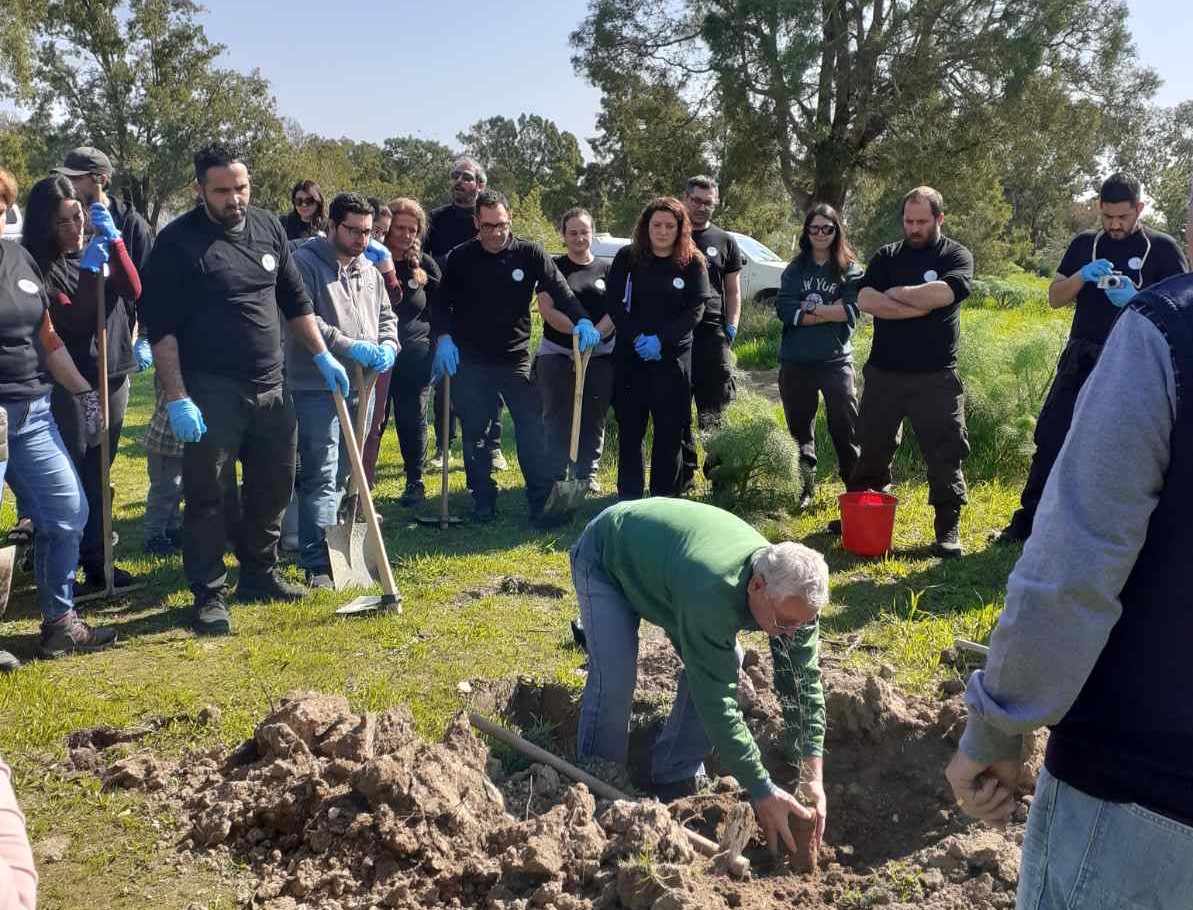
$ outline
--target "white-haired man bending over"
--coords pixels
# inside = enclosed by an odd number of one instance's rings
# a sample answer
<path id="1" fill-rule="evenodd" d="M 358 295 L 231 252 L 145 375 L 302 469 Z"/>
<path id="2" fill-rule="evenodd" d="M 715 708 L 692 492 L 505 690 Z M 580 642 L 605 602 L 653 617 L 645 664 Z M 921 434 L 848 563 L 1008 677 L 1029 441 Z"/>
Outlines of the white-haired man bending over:
<path id="1" fill-rule="evenodd" d="M 685 500 L 659 497 L 620 503 L 603 511 L 586 528 L 570 555 L 589 659 L 588 677 L 581 703 L 578 753 L 625 764 L 636 670 L 639 625 L 642 618 L 663 628 L 683 662 L 674 709 L 654 746 L 651 774 L 659 796 L 666 799 L 694 792 L 704 758 L 715 749 L 723 767 L 746 788 L 772 849 L 781 840 L 793 852 L 797 849 L 788 824 L 791 814 L 806 821 L 813 813 L 772 783 L 738 705 L 737 686 L 742 653 L 737 641 L 738 631 L 764 631 L 770 638 L 776 669 L 775 688 L 783 707 L 788 758 L 803 765 L 803 788 L 817 811 L 816 843 L 822 837 L 826 806 L 821 773 L 825 715 L 818 659 L 818 615 L 828 601 L 828 569 L 821 554 L 795 542 L 770 543 L 741 518 L 712 506 Z"/>

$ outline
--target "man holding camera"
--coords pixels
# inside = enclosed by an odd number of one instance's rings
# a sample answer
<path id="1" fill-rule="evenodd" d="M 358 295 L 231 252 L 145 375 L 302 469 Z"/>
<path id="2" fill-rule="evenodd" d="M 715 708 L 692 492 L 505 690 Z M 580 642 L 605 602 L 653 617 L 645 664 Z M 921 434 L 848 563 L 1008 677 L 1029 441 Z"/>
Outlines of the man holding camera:
<path id="1" fill-rule="evenodd" d="M 1034 435 L 1036 447 L 1019 507 L 1008 525 L 997 536 L 998 542 L 1023 542 L 1031 535 L 1035 515 L 1047 480 L 1069 430 L 1079 392 L 1095 366 L 1103 346 L 1124 307 L 1139 290 L 1186 271 L 1183 254 L 1174 238 L 1145 226 L 1139 219 L 1144 208 L 1139 181 L 1128 175 L 1115 172 L 1101 186 L 1098 205 L 1102 226 L 1079 233 L 1070 243 L 1048 291 L 1050 307 L 1059 308 L 1076 302 L 1069 340 L 1060 357 L 1053 382 L 1038 419 Z"/>

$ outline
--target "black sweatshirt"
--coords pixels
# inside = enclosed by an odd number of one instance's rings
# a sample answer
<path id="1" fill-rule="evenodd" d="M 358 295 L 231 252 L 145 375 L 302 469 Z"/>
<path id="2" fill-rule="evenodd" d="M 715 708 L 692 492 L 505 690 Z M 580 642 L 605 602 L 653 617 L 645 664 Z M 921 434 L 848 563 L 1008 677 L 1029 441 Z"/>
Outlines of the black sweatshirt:
<path id="1" fill-rule="evenodd" d="M 402 299 L 394 308 L 397 315 L 400 347 L 399 355 L 414 346 L 429 347 L 431 326 L 431 303 L 437 295 L 441 280 L 441 271 L 430 255 L 422 253 L 420 263 L 421 267 L 426 273 L 427 278 L 425 286 L 419 284 L 413 277 L 413 271 L 405 261 L 395 259 L 396 274 L 403 291 Z M 426 355 L 424 350 L 420 355 Z"/>
<path id="2" fill-rule="evenodd" d="M 44 370 L 44 353 L 36 337 L 50 306 L 41 274 L 32 255 L 16 242 L 0 240 L 0 402 L 28 401 L 39 398 L 49 392 L 50 384 Z"/>
<path id="3" fill-rule="evenodd" d="M 538 244 L 511 236 L 498 253 L 487 253 L 478 237 L 455 248 L 445 263 L 442 281 L 432 315 L 432 328 L 435 335 L 450 334 L 461 351 L 490 362 L 515 363 L 527 361 L 531 324 L 530 305 L 536 293 L 547 293 L 556 308 L 575 322 L 584 317 L 584 313 L 554 262 Z"/>
<path id="4" fill-rule="evenodd" d="M 657 335 L 662 343 L 662 355 L 667 358 L 675 358 L 691 349 L 693 331 L 713 295 L 704 259 L 696 256 L 686 267 L 677 267 L 671 259 L 661 259 L 646 251 L 631 269 L 630 263 L 631 245 L 620 249 L 613 260 L 607 280 L 607 303 L 610 315 L 616 326 L 619 339 L 614 355 L 624 358 L 638 358 L 633 345 L 639 335 Z M 628 309 L 625 303 L 627 279 L 632 276 L 632 295 Z"/>
<path id="5" fill-rule="evenodd" d="M 455 247 L 475 238 L 477 234 L 473 207 L 466 208 L 449 203 L 430 212 L 428 234 L 424 249 L 442 267 L 447 256 Z"/>
<path id="6" fill-rule="evenodd" d="M 229 232 L 211 219 L 201 205 L 167 225 L 158 236 L 143 283 L 142 306 L 148 324 L 150 341 L 155 344 L 167 335 L 176 336 L 183 373 L 197 371 L 255 383 L 268 389 L 281 383 L 283 363 L 279 311 L 288 320 L 313 313 L 313 307 L 277 217 L 250 206 L 242 232 Z"/>

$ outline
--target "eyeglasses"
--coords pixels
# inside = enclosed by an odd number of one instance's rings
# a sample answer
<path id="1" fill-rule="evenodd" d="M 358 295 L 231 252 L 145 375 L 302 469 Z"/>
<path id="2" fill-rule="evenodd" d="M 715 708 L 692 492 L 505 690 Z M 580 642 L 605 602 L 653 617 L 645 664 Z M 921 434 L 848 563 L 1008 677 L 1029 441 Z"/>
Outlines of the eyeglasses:
<path id="1" fill-rule="evenodd" d="M 304 207 L 317 205 L 317 200 L 309 197 L 295 197 L 294 202 L 295 207 Z"/>
<path id="2" fill-rule="evenodd" d="M 487 233 L 497 233 L 507 231 L 511 228 L 511 221 L 502 221 L 504 222 L 493 223 L 481 222 L 479 226 L 480 231 Z"/>
<path id="3" fill-rule="evenodd" d="M 792 635 L 798 632 L 815 621 L 814 619 L 790 625 L 786 625 L 779 622 L 774 604 L 769 595 L 767 595 L 767 602 L 771 609 L 772 617 L 772 624 L 775 631 L 779 636 Z"/>
<path id="4" fill-rule="evenodd" d="M 462 181 L 471 183 L 477 181 L 477 176 L 469 172 L 453 171 L 450 176 L 453 181 Z"/>
<path id="5" fill-rule="evenodd" d="M 712 208 L 716 206 L 717 202 L 715 199 L 705 199 L 689 196 L 688 199 L 691 205 L 698 208 Z"/>
<path id="6" fill-rule="evenodd" d="M 347 232 L 353 237 L 359 239 L 370 238 L 372 234 L 372 229 L 361 229 L 341 224 L 339 227 Z"/>
<path id="7" fill-rule="evenodd" d="M 820 234 L 826 236 L 834 235 L 837 229 L 835 225 L 828 224 L 826 225 L 810 225 L 807 229 L 807 233 L 810 235 L 815 235 Z"/>

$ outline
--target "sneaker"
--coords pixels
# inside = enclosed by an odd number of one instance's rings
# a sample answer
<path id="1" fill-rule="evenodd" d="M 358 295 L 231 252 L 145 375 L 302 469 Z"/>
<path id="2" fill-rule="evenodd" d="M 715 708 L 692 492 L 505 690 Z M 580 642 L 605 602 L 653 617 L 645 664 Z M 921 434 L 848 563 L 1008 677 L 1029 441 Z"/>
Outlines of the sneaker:
<path id="1" fill-rule="evenodd" d="M 334 590 L 334 584 L 330 575 L 326 572 L 315 572 L 307 571 L 305 575 L 306 586 L 312 590 Z"/>
<path id="2" fill-rule="evenodd" d="M 595 495 L 600 495 L 602 492 L 602 488 L 599 481 L 594 477 L 590 477 L 584 480 L 585 486 L 585 490 L 589 493 Z"/>
<path id="3" fill-rule="evenodd" d="M 958 558 L 963 554 L 959 533 L 960 508 L 946 507 L 938 507 L 935 514 L 934 527 L 936 541 L 933 550 L 934 554 L 943 559 Z"/>
<path id="4" fill-rule="evenodd" d="M 432 457 L 427 460 L 426 465 L 427 468 L 434 471 L 441 471 L 443 467 L 443 455 L 442 451 L 437 451 Z"/>
<path id="5" fill-rule="evenodd" d="M 266 573 L 250 575 L 242 574 L 237 585 L 235 597 L 238 601 L 245 602 L 280 601 L 299 601 L 308 593 L 304 587 L 285 580 L 275 568 Z"/>
<path id="6" fill-rule="evenodd" d="M 89 592 L 101 591 L 105 589 L 104 569 L 102 565 L 83 565 L 82 568 L 85 578 L 81 587 L 76 580 L 75 589 L 84 593 Z M 127 571 L 117 566 L 113 566 L 112 571 L 113 585 L 114 589 L 126 588 L 138 583 L 139 579 Z"/>
<path id="7" fill-rule="evenodd" d="M 226 603 L 224 589 L 208 594 L 201 599 L 196 598 L 192 626 L 197 635 L 219 636 L 230 634 L 230 617 Z"/>
<path id="8" fill-rule="evenodd" d="M 503 472 L 509 470 L 509 465 L 501 449 L 494 449 L 491 453 L 491 467 L 494 472 Z"/>
<path id="9" fill-rule="evenodd" d="M 472 521 L 480 523 L 491 523 L 495 518 L 495 507 L 492 503 L 488 504 L 476 503 L 470 517 Z"/>
<path id="10" fill-rule="evenodd" d="M 422 503 L 426 497 L 425 488 L 423 482 L 414 482 L 407 485 L 402 495 L 399 499 L 399 505 L 407 507 Z"/>
<path id="11" fill-rule="evenodd" d="M 143 544 L 143 552 L 147 555 L 161 557 L 168 557 L 177 554 L 179 549 L 179 545 L 164 534 L 149 537 Z"/>
<path id="12" fill-rule="evenodd" d="M 53 623 L 42 623 L 41 634 L 37 649 L 38 656 L 45 660 L 54 659 L 76 652 L 88 653 L 103 650 L 115 644 L 117 640 L 116 630 L 109 627 L 99 627 L 93 628 L 84 623 L 73 610 L 61 620 Z"/>
<path id="13" fill-rule="evenodd" d="M 0 650 L 0 674 L 15 672 L 21 665 L 19 659 L 9 652 L 4 650 Z"/>

